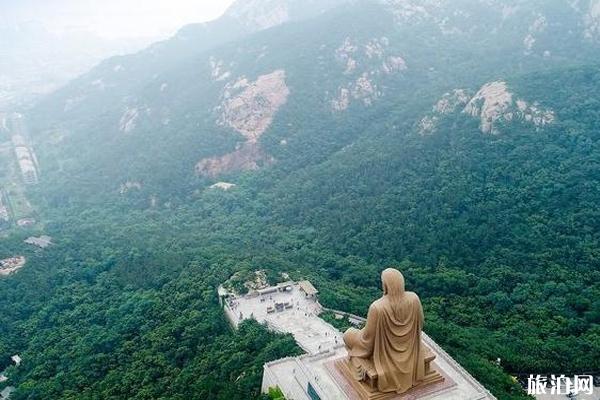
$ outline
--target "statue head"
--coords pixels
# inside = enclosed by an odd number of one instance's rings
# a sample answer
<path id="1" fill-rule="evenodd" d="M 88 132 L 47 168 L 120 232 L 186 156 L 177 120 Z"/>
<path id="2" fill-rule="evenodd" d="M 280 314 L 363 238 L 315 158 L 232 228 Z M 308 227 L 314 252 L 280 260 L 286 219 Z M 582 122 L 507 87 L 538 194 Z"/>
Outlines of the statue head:
<path id="1" fill-rule="evenodd" d="M 386 268 L 382 273 L 382 283 L 383 287 L 384 295 L 392 297 L 401 297 L 405 291 L 405 287 L 403 275 L 397 269 L 393 268 Z"/>

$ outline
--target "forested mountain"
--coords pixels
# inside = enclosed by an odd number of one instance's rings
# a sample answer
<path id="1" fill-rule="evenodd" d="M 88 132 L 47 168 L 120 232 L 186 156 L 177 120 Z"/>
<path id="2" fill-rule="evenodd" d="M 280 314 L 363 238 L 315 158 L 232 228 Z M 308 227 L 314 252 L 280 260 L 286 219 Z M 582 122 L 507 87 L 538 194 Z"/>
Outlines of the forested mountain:
<path id="1" fill-rule="evenodd" d="M 146 195 L 156 195 L 166 201 L 182 188 L 204 187 L 203 174 L 212 177 L 233 170 L 246 169 L 273 159 L 282 167 L 299 168 L 322 160 L 353 141 L 364 130 L 365 122 L 384 112 L 405 113 L 402 119 L 415 117 L 414 113 L 447 91 L 463 87 L 473 88 L 498 78 L 587 61 L 596 57 L 598 38 L 592 6 L 543 1 L 507 3 L 469 0 L 464 2 L 357 1 L 322 12 L 322 3 L 303 3 L 304 15 L 317 5 L 312 19 L 294 18 L 293 2 L 252 2 L 235 5 L 220 21 L 184 28 L 176 37 L 135 55 L 110 59 L 54 96 L 50 96 L 32 111 L 48 171 L 61 171 L 60 181 L 81 179 L 86 185 L 77 185 L 86 193 L 110 190 L 117 193 L 121 184 L 128 181 L 144 182 Z M 261 114 L 269 124 L 261 129 L 260 148 L 272 147 L 266 155 L 243 147 L 238 160 L 217 173 L 198 174 L 194 167 L 203 159 L 231 153 L 245 142 L 244 130 L 256 130 L 258 121 L 242 120 L 251 113 Z M 274 108 L 258 101 L 269 92 L 286 98 Z M 235 122 L 227 108 L 239 100 L 248 104 L 233 110 L 239 117 Z M 259 26 L 271 28 L 247 35 Z M 96 191 L 88 187 L 97 182 Z"/>
<path id="2" fill-rule="evenodd" d="M 183 28 L 175 37 L 131 56 L 112 58 L 36 105 L 27 113 L 42 172 L 41 184 L 31 192 L 56 245 L 40 253 L 23 247 L 18 233 L 0 242 L 2 254 L 22 253 L 28 256 L 27 268 L 0 282 L 0 362 L 19 352 L 24 364 L 9 371 L 18 386 L 13 399 L 119 399 L 258 398 L 262 363 L 298 351 L 289 337 L 267 334 L 264 327 L 249 324 L 237 333 L 230 331 L 218 305 L 214 288 L 234 273 L 261 269 L 316 281 L 325 306 L 362 314 L 379 292 L 379 272 L 388 265 L 399 265 L 411 289 L 422 295 L 428 333 L 500 399 L 527 398 L 510 375 L 525 373 L 587 373 L 600 371 L 600 215 L 597 211 L 600 169 L 600 5 L 599 1 L 413 0 L 306 2 L 254 0 L 237 2 L 219 21 Z M 223 191 L 216 181 L 236 184 Z"/>

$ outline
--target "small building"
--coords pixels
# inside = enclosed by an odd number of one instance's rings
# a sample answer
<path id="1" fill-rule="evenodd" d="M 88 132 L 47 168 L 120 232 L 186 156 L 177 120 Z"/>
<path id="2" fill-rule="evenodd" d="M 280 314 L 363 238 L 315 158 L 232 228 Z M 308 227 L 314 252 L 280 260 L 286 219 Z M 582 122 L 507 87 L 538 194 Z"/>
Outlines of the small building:
<path id="1" fill-rule="evenodd" d="M 278 287 L 276 286 L 270 286 L 265 288 L 257 290 L 257 293 L 262 296 L 263 295 L 274 293 L 278 291 Z"/>
<path id="2" fill-rule="evenodd" d="M 231 183 L 225 182 L 218 182 L 210 186 L 210 189 L 220 189 L 226 191 L 236 187 L 236 185 Z"/>
<path id="3" fill-rule="evenodd" d="M 28 159 L 20 159 L 18 162 L 22 173 L 24 182 L 27 184 L 36 184 L 38 180 L 35 166 L 32 160 Z"/>
<path id="4" fill-rule="evenodd" d="M 52 240 L 51 236 L 43 235 L 39 237 L 30 237 L 23 241 L 25 242 L 25 243 L 36 246 L 40 248 L 44 249 L 51 245 L 52 243 L 51 239 Z"/>
<path id="5" fill-rule="evenodd" d="M 295 282 L 291 281 L 285 281 L 287 282 L 282 282 L 277 284 L 277 286 L 276 286 L 278 291 L 287 291 L 292 289 L 295 284 Z"/>
<path id="6" fill-rule="evenodd" d="M 12 356 L 11 359 L 15 364 L 17 367 L 20 366 L 20 365 L 22 361 L 21 357 L 17 354 Z"/>
<path id="7" fill-rule="evenodd" d="M 37 221 L 33 218 L 22 218 L 17 221 L 17 225 L 20 227 L 26 227 L 34 225 L 36 222 Z"/>
<path id="8" fill-rule="evenodd" d="M 25 139 L 20 135 L 14 135 L 12 138 L 15 153 L 25 184 L 36 184 L 38 181 L 37 160 L 32 150 L 26 143 Z"/>
<path id="9" fill-rule="evenodd" d="M 10 218 L 9 211 L 7 205 L 5 204 L 5 200 L 4 196 L 0 193 L 0 227 L 3 227 L 9 224 Z"/>
<path id="10" fill-rule="evenodd" d="M 313 286 L 311 282 L 307 280 L 303 280 L 303 281 L 298 282 L 300 289 L 305 295 L 306 297 L 310 297 L 314 298 L 318 295 L 318 290 Z"/>

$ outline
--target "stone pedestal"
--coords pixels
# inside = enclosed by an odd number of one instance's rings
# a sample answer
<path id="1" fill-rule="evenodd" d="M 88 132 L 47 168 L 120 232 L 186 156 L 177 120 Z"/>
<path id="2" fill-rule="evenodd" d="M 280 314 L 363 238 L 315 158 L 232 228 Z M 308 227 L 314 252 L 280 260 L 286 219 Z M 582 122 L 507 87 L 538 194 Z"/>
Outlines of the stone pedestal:
<path id="1" fill-rule="evenodd" d="M 314 399 L 308 393 L 309 386 L 316 391 L 321 400 L 362 400 L 351 379 L 347 377 L 337 365 L 349 358 L 343 344 L 335 348 L 316 354 L 310 354 L 278 360 L 265 364 L 263 380 L 263 392 L 267 392 L 270 387 L 279 386 L 287 398 L 298 400 L 309 400 Z M 418 400 L 422 399 L 433 400 L 497 400 L 493 396 L 434 342 L 424 333 L 422 337 L 424 344 L 437 356 L 431 363 L 431 368 L 436 371 L 442 376 L 443 380 L 433 383 L 416 387 L 403 394 L 393 396 L 388 400 Z"/>
<path id="2" fill-rule="evenodd" d="M 352 360 L 347 357 L 334 362 L 335 367 L 344 377 L 347 380 L 359 399 L 364 400 L 383 400 L 394 399 L 404 394 L 380 392 L 377 388 L 377 373 L 372 362 L 365 359 L 356 359 Z M 414 393 L 421 391 L 427 387 L 442 383 L 446 380 L 435 368 L 433 362 L 436 357 L 430 349 L 426 348 L 425 365 L 425 375 L 424 380 L 405 393 L 407 394 Z"/>

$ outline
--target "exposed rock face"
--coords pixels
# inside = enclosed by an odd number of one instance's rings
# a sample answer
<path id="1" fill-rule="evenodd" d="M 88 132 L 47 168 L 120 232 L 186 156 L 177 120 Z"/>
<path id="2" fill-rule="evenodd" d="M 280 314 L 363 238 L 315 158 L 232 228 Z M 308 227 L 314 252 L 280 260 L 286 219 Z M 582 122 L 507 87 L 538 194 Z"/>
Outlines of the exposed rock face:
<path id="1" fill-rule="evenodd" d="M 428 10 L 428 3 L 432 3 L 432 1 L 424 1 L 419 4 L 413 0 L 384 0 L 383 2 L 388 4 L 391 8 L 394 14 L 398 20 L 403 21 L 421 19 L 431 16 Z"/>
<path id="2" fill-rule="evenodd" d="M 589 9 L 587 13 L 584 18 L 585 25 L 586 27 L 585 32 L 585 36 L 590 39 L 600 40 L 600 0 L 591 0 L 590 3 Z"/>
<path id="3" fill-rule="evenodd" d="M 479 117 L 481 120 L 481 130 L 485 133 L 497 133 L 493 125 L 498 120 L 504 116 L 507 112 L 509 107 L 512 103 L 512 94 L 507 90 L 507 86 L 505 82 L 498 81 L 485 84 L 470 101 L 465 108 L 464 112 L 474 117 Z"/>
<path id="4" fill-rule="evenodd" d="M 555 121 L 555 117 L 553 110 L 544 109 L 540 108 L 539 104 L 535 103 L 533 104 L 529 104 L 523 100 L 517 100 L 516 103 L 518 110 L 516 113 L 517 117 L 522 118 L 526 121 L 532 123 L 537 127 L 541 127 L 549 124 Z"/>
<path id="5" fill-rule="evenodd" d="M 525 48 L 525 53 L 530 54 L 537 40 L 536 37 L 537 34 L 544 32 L 548 24 L 546 18 L 542 15 L 538 15 L 529 27 L 528 29 L 528 33 L 524 39 L 523 43 Z"/>
<path id="6" fill-rule="evenodd" d="M 225 69 L 224 62 L 223 60 L 218 60 L 211 56 L 209 59 L 211 70 L 211 75 L 212 79 L 218 81 L 222 81 L 230 77 L 231 73 Z"/>
<path id="7" fill-rule="evenodd" d="M 523 42 L 524 48 L 525 46 L 526 53 L 530 53 L 536 41 L 535 37 L 530 33 L 524 38 Z"/>
<path id="8" fill-rule="evenodd" d="M 388 74 L 402 71 L 407 69 L 406 63 L 404 59 L 398 55 L 388 55 L 389 39 L 386 37 L 374 38 L 361 45 L 355 42 L 348 36 L 341 45 L 335 50 L 335 57 L 337 61 L 345 67 L 344 74 L 348 75 L 356 71 L 358 66 L 361 65 L 363 72 L 367 71 L 373 74 L 379 74 L 383 72 Z"/>
<path id="9" fill-rule="evenodd" d="M 379 0 L 383 3 L 387 5 L 394 16 L 398 24 L 402 25 L 429 22 L 435 24 L 439 30 L 444 35 L 452 35 L 464 33 L 462 29 L 466 26 L 465 22 L 471 18 L 471 13 L 467 10 L 459 6 L 455 1 L 449 0 Z M 505 9 L 505 5 L 498 4 L 493 0 L 478 0 L 490 9 L 496 9 L 499 15 L 507 15 L 503 18 L 508 18 L 510 12 L 517 10 Z M 470 26 L 474 22 L 469 22 Z"/>
<path id="10" fill-rule="evenodd" d="M 383 70 L 386 74 L 391 74 L 403 71 L 407 69 L 407 65 L 403 58 L 398 56 L 389 56 L 385 61 L 382 66 Z"/>
<path id="11" fill-rule="evenodd" d="M 378 0 L 387 6 L 395 18 L 398 24 L 405 25 L 410 24 L 429 23 L 436 26 L 442 34 L 447 35 L 459 34 L 468 32 L 464 27 L 475 28 L 482 28 L 482 22 L 491 32 L 500 29 L 507 23 L 515 23 L 522 24 L 522 18 L 530 18 L 532 10 L 531 5 L 535 5 L 537 10 L 547 10 L 545 16 L 540 13 L 534 14 L 534 19 L 522 39 L 525 54 L 531 54 L 548 25 L 560 20 L 562 16 L 543 3 L 551 3 L 541 1 L 537 2 L 494 0 L 475 0 L 468 2 L 458 2 L 450 0 Z M 571 10 L 575 12 L 575 17 L 580 18 L 582 31 L 577 31 L 577 34 L 583 34 L 587 39 L 600 41 L 600 0 L 568 0 L 560 3 L 566 3 Z M 489 15 L 491 19 L 487 21 L 476 20 L 476 13 L 470 13 L 467 7 L 484 7 L 491 11 Z M 539 49 L 542 54 L 544 49 Z M 563 13 L 570 11 L 565 9 Z"/>
<path id="12" fill-rule="evenodd" d="M 419 121 L 418 128 L 419 134 L 424 135 L 430 134 L 434 132 L 437 128 L 437 124 L 439 120 L 439 117 L 435 116 L 425 116 Z"/>
<path id="13" fill-rule="evenodd" d="M 382 59 L 385 51 L 383 47 L 387 47 L 389 44 L 389 40 L 385 37 L 379 39 L 373 39 L 366 43 L 364 47 L 365 49 L 365 53 L 369 59 L 376 58 Z"/>
<path id="14" fill-rule="evenodd" d="M 119 192 L 122 196 L 123 195 L 132 190 L 141 190 L 143 185 L 139 182 L 135 181 L 126 181 L 120 185 Z"/>
<path id="15" fill-rule="evenodd" d="M 26 258 L 23 256 L 14 256 L 16 257 L 7 258 L 0 261 L 0 276 L 7 276 L 19 270 L 24 266 L 26 262 Z M 20 357 L 18 360 L 20 363 Z M 17 360 L 13 361 L 17 362 Z"/>
<path id="16" fill-rule="evenodd" d="M 357 61 L 353 57 L 354 53 L 358 50 L 357 46 L 353 45 L 351 40 L 348 36 L 342 45 L 337 49 L 335 53 L 336 59 L 340 62 L 345 65 L 345 69 L 344 73 L 348 74 L 354 71 L 357 65 Z"/>
<path id="17" fill-rule="evenodd" d="M 433 106 L 432 113 L 426 116 L 420 121 L 418 126 L 420 134 L 424 135 L 433 133 L 437 128 L 440 116 L 452 113 L 459 109 L 463 108 L 470 100 L 470 95 L 465 89 L 455 89 L 451 92 L 445 93 L 437 103 Z"/>
<path id="18" fill-rule="evenodd" d="M 256 142 L 246 142 L 237 150 L 224 156 L 207 158 L 200 161 L 196 166 L 196 174 L 203 176 L 213 178 L 226 173 L 253 170 L 257 170 L 262 166 L 271 165 L 275 160 L 264 153 Z"/>
<path id="19" fill-rule="evenodd" d="M 553 110 L 543 109 L 536 103 L 531 105 L 523 100 L 519 99 L 514 102 L 512 93 L 508 91 L 506 83 L 501 81 L 486 83 L 469 102 L 463 112 L 480 119 L 480 128 L 483 133 L 498 134 L 498 130 L 494 125 L 496 122 L 509 121 L 515 118 L 520 118 L 539 127 L 552 123 L 555 118 Z"/>
<path id="20" fill-rule="evenodd" d="M 252 31 L 267 29 L 287 22 L 290 18 L 287 3 L 279 0 L 249 0 L 243 1 L 237 0 L 230 8 L 227 12 L 228 16 L 235 18 Z"/>
<path id="21" fill-rule="evenodd" d="M 335 58 L 344 69 L 343 74 L 349 76 L 351 80 L 339 87 L 335 98 L 330 101 L 332 110 L 337 112 L 346 110 L 354 99 L 360 101 L 366 106 L 370 106 L 379 97 L 383 95 L 377 84 L 377 77 L 397 73 L 407 69 L 406 63 L 403 58 L 397 55 L 389 54 L 389 41 L 388 37 L 373 38 L 361 44 L 347 37 L 344 41 L 335 51 Z"/>
<path id="22" fill-rule="evenodd" d="M 347 109 L 350 103 L 350 90 L 346 88 L 341 88 L 338 96 L 336 99 L 332 100 L 332 107 L 334 111 L 342 111 Z"/>
<path id="23" fill-rule="evenodd" d="M 127 107 L 119 122 L 119 127 L 120 131 L 124 133 L 128 133 L 135 129 L 137 121 L 139 117 L 139 110 L 136 108 L 131 108 Z"/>
<path id="24" fill-rule="evenodd" d="M 339 89 L 337 97 L 331 101 L 331 106 L 334 111 L 342 111 L 348 108 L 352 99 L 361 101 L 366 106 L 372 105 L 375 100 L 383 94 L 379 91 L 376 85 L 366 72 L 361 75 L 355 81 Z"/>
<path id="25" fill-rule="evenodd" d="M 234 89 L 243 89 L 242 92 L 231 98 L 225 100 L 220 107 L 222 111 L 218 124 L 230 126 L 245 137 L 249 142 L 256 142 L 261 135 L 266 131 L 271 124 L 274 116 L 281 106 L 285 104 L 290 93 L 285 81 L 285 71 L 277 70 L 269 74 L 260 76 L 255 82 L 248 83 L 246 79 L 239 80 L 233 85 Z"/>
<path id="26" fill-rule="evenodd" d="M 378 0 L 387 6 L 399 25 L 411 25 L 426 23 L 436 26 L 443 35 L 452 35 L 468 33 L 470 29 L 487 29 L 491 31 L 496 31 L 511 23 L 522 25 L 522 18 L 530 18 L 534 3 L 537 10 L 548 10 L 547 15 L 534 14 L 534 19 L 530 26 L 528 31 L 524 33 L 522 41 L 525 53 L 528 54 L 533 51 L 541 33 L 544 32 L 549 23 L 553 24 L 559 14 L 547 6 L 543 1 L 529 2 L 522 0 L 511 1 L 501 0 L 474 0 L 467 2 L 458 2 L 450 0 Z M 568 5 L 582 21 L 582 27 L 586 29 L 584 33 L 587 38 L 600 40 L 600 0 L 567 0 Z M 484 21 L 477 18 L 477 14 L 469 11 L 472 7 L 485 8 L 490 11 L 488 19 Z"/>
<path id="27" fill-rule="evenodd" d="M 553 122 L 555 118 L 554 111 L 542 108 L 538 103 L 531 104 L 521 99 L 513 100 L 514 96 L 508 89 L 506 82 L 500 81 L 486 83 L 472 98 L 465 89 L 456 89 L 449 93 L 445 93 L 433 107 L 432 112 L 421 119 L 417 125 L 419 133 L 423 135 L 434 133 L 442 116 L 456 112 L 462 108 L 462 112 L 480 120 L 480 128 L 483 133 L 492 134 L 499 134 L 496 122 L 506 122 L 515 119 L 519 119 L 538 127 L 542 127 Z"/>
<path id="28" fill-rule="evenodd" d="M 355 99 L 361 99 L 365 105 L 371 105 L 374 100 L 381 95 L 376 86 L 369 78 L 368 74 L 365 72 L 357 79 L 354 85 L 352 93 Z"/>
<path id="29" fill-rule="evenodd" d="M 242 135 L 247 140 L 233 152 L 219 157 L 213 157 L 201 160 L 196 166 L 196 173 L 202 176 L 215 177 L 228 172 L 255 170 L 262 166 L 271 164 L 274 160 L 262 151 L 258 142 L 259 138 L 270 126 L 277 111 L 286 103 L 290 92 L 285 82 L 285 70 L 277 70 L 272 73 L 260 76 L 254 82 L 250 82 L 244 77 L 238 78 L 235 82 L 227 84 L 224 91 L 222 104 L 216 109 L 221 112 L 217 124 L 231 127 Z"/>
<path id="30" fill-rule="evenodd" d="M 434 111 L 443 114 L 448 114 L 453 112 L 460 106 L 464 106 L 470 99 L 468 92 L 464 89 L 455 89 L 450 93 L 444 94 L 434 107 Z"/>
<path id="31" fill-rule="evenodd" d="M 240 25 L 252 32 L 266 29 L 283 24 L 290 21 L 295 21 L 318 15 L 349 0 L 244 0 L 236 0 L 224 14 L 228 17 L 236 19 Z"/>

